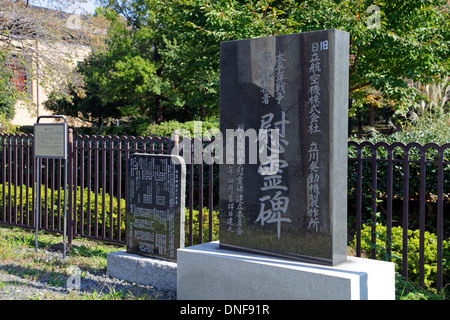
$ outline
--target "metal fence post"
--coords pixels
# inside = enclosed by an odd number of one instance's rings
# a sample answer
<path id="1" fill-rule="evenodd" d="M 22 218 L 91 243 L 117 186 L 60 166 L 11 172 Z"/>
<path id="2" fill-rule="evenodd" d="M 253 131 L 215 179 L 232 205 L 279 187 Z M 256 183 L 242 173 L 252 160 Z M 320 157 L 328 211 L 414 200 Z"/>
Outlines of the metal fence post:
<path id="1" fill-rule="evenodd" d="M 72 222 L 73 220 L 73 214 L 76 214 L 76 210 L 73 210 L 73 180 L 74 172 L 76 169 L 73 159 L 74 159 L 74 144 L 73 129 L 69 127 L 68 132 L 68 171 L 67 169 L 68 176 L 68 180 L 64 182 L 68 184 L 68 218 L 67 224 L 68 234 L 68 244 L 72 244 L 73 237 L 74 231 L 74 227 Z"/>

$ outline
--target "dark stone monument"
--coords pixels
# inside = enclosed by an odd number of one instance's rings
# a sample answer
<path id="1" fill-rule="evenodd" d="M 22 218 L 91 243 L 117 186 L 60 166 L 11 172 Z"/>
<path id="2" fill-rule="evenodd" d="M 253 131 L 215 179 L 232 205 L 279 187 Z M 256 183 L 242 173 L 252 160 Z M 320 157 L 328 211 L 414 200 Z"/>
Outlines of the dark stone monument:
<path id="1" fill-rule="evenodd" d="M 338 30 L 319 31 L 246 40 L 225 42 L 221 44 L 221 130 L 225 143 L 225 162 L 220 168 L 220 247 L 266 254 L 326 265 L 334 265 L 347 261 L 347 144 L 349 33 Z M 277 133 L 279 137 L 278 147 L 268 143 Z M 258 154 L 258 162 L 250 160 L 256 149 Z M 245 150 L 237 148 L 240 142 L 245 142 Z M 230 129 L 234 129 L 235 136 L 230 136 Z M 230 153 L 231 141 L 235 151 Z M 267 157 L 262 156 L 265 147 Z"/>
<path id="2" fill-rule="evenodd" d="M 159 258 L 171 261 L 176 261 L 177 249 L 184 247 L 185 237 L 184 231 L 185 215 L 185 181 L 186 171 L 184 161 L 182 157 L 170 155 L 133 154 L 129 159 L 128 167 L 127 200 L 127 223 L 126 252 Z"/>

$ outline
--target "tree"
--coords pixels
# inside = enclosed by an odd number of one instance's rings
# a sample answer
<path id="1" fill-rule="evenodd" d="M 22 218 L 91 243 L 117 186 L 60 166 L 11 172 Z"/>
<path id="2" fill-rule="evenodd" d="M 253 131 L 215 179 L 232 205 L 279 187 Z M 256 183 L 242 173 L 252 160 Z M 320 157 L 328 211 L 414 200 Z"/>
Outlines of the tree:
<path id="1" fill-rule="evenodd" d="M 203 120 L 210 116 L 216 115 L 218 110 L 219 69 L 218 51 L 219 44 L 213 36 L 199 32 L 197 25 L 204 23 L 205 18 L 202 14 L 200 3 L 194 3 L 179 1 L 167 1 L 163 3 L 159 1 L 105 1 L 104 5 L 128 18 L 128 27 L 121 31 L 117 30 L 110 36 L 108 56 L 116 61 L 106 83 L 117 100 L 128 101 L 121 110 L 130 115 L 146 114 L 157 122 L 174 119 L 185 121 L 196 119 Z M 131 103 L 127 97 L 135 97 L 137 103 Z M 145 102 L 140 100 L 145 97 Z"/>
<path id="2" fill-rule="evenodd" d="M 101 43 L 103 35 L 101 31 L 107 24 L 106 19 L 90 17 L 82 19 L 80 16 L 67 13 L 60 10 L 75 5 L 82 0 L 50 0 L 46 3 L 57 5 L 56 9 L 50 9 L 33 6 L 34 1 L 4 0 L 0 5 L 0 83 L 2 90 L 0 94 L 0 112 L 4 112 L 9 118 L 13 117 L 15 102 L 20 99 L 31 104 L 27 89 L 29 79 L 38 79 L 40 85 L 64 95 L 69 84 L 78 90 L 82 90 L 82 84 L 79 80 L 79 75 L 73 72 L 74 67 L 70 57 L 77 46 L 83 45 L 92 47 Z M 73 47 L 69 50 L 62 43 L 69 44 Z M 21 81 L 19 86 L 17 80 Z"/>
<path id="3" fill-rule="evenodd" d="M 351 34 L 350 61 L 350 97 L 358 101 L 352 107 L 359 107 L 368 99 L 362 99 L 370 94 L 373 89 L 379 92 L 386 102 L 392 103 L 399 112 L 406 113 L 409 108 L 420 101 L 420 93 L 409 83 L 419 81 L 425 84 L 446 79 L 449 73 L 450 42 L 450 19 L 447 1 L 397 1 L 393 0 L 383 1 L 365 1 L 361 0 L 339 1 L 324 0 L 318 1 L 252 1 L 248 3 L 241 1 L 225 1 L 230 5 L 222 10 L 224 2 L 220 1 L 213 4 L 205 4 L 206 15 L 209 20 L 210 32 L 218 34 L 223 40 L 230 39 L 229 32 L 234 40 L 250 36 L 272 35 L 334 28 L 347 31 Z M 248 23 L 251 17 L 252 24 Z"/>
<path id="4" fill-rule="evenodd" d="M 103 0 L 103 5 L 128 18 L 129 34 L 123 37 L 133 37 L 133 59 L 145 59 L 152 66 L 148 74 L 152 79 L 141 78 L 151 84 L 145 91 L 151 95 L 156 111 L 168 108 L 191 111 L 192 116 L 202 118 L 208 113 L 218 112 L 219 74 L 219 44 L 223 41 L 334 28 L 347 31 L 351 34 L 350 57 L 350 97 L 354 102 L 350 107 L 350 115 L 374 101 L 373 92 L 377 94 L 376 101 L 379 105 L 388 104 L 397 111 L 404 114 L 421 100 L 421 93 L 409 83 L 419 81 L 426 84 L 445 79 L 449 75 L 450 21 L 447 0 L 407 0 L 399 2 L 395 0 L 375 1 L 358 0 L 336 1 L 329 0 L 309 1 L 280 0 L 272 1 L 256 0 L 252 1 L 230 0 L 209 1 L 205 0 L 168 0 L 163 3 L 153 0 Z M 143 63 L 134 63 L 123 73 L 114 71 L 112 75 L 117 77 L 115 84 L 135 80 L 137 88 L 141 80 L 132 76 Z M 130 114 L 137 111 L 129 108 Z"/>
<path id="5" fill-rule="evenodd" d="M 16 102 L 22 93 L 16 88 L 14 79 L 16 76 L 13 66 L 14 61 L 3 52 L 0 51 L 0 114 L 3 115 L 6 120 L 10 120 L 14 117 L 15 111 L 15 106 Z M 18 62 L 14 67 L 21 67 Z"/>
<path id="6" fill-rule="evenodd" d="M 70 85 L 67 95 L 59 95 L 55 92 L 51 93 L 48 100 L 44 104 L 46 108 L 56 114 L 61 114 L 82 120 L 81 121 L 90 123 L 99 129 L 103 127 L 107 122 L 115 119 L 119 119 L 123 116 L 118 107 L 120 106 L 118 103 L 105 101 L 106 94 L 102 92 L 101 77 L 99 70 L 103 70 L 105 62 L 92 55 L 91 57 L 85 60 L 84 63 L 80 64 L 77 71 L 82 76 L 81 80 L 84 86 L 82 94 Z"/>
<path id="7" fill-rule="evenodd" d="M 95 55 L 95 59 L 102 61 L 104 68 L 96 73 L 106 102 L 118 104 L 121 111 L 126 115 L 142 115 L 156 120 L 159 124 L 163 119 L 162 106 L 164 87 L 167 85 L 162 77 L 163 69 L 161 65 L 159 54 L 157 31 L 150 28 L 135 29 L 129 30 L 117 17 L 109 32 L 110 36 L 107 42 L 108 49 Z"/>

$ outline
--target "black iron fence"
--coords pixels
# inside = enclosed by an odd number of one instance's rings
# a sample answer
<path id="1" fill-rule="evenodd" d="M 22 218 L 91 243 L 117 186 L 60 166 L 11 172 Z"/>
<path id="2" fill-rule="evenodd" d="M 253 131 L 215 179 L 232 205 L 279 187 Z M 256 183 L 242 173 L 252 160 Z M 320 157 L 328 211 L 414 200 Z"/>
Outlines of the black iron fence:
<path id="1" fill-rule="evenodd" d="M 362 142 L 349 142 L 348 194 L 349 198 L 349 240 L 355 247 L 357 256 L 365 256 L 376 259 L 401 260 L 401 272 L 407 279 L 411 274 L 411 261 L 416 259 L 419 267 L 418 276 L 423 285 L 426 281 L 429 261 L 427 250 L 429 246 L 427 236 L 430 232 L 436 235 L 436 253 L 433 261 L 436 271 L 435 285 L 440 289 L 448 280 L 445 275 L 449 273 L 445 255 L 446 241 L 450 236 L 449 212 L 450 178 L 450 144 L 394 144 Z M 149 153 L 170 154 L 178 142 L 166 137 L 142 137 L 74 135 L 69 128 L 68 195 L 68 236 L 69 242 L 75 237 L 85 237 L 120 244 L 125 244 L 126 213 L 125 209 L 127 160 L 130 154 L 138 152 Z M 0 134 L 0 224 L 35 229 L 35 202 L 37 163 L 33 157 L 32 148 L 33 136 L 22 134 L 12 135 Z M 194 161 L 194 146 L 200 142 L 192 139 L 191 160 L 187 167 L 186 209 L 187 245 L 213 239 L 213 222 L 218 203 L 218 165 Z M 41 230 L 62 233 L 64 218 L 64 161 L 53 159 L 43 159 L 41 169 L 41 212 L 39 226 Z M 418 254 L 407 249 L 411 246 L 411 229 L 418 229 Z M 370 236 L 368 241 L 364 240 L 368 229 Z M 207 231 L 203 220 L 207 220 Z M 400 250 L 396 247 L 400 240 Z"/>
<path id="2" fill-rule="evenodd" d="M 127 169 L 127 158 L 134 153 L 170 154 L 177 141 L 166 137 L 146 137 L 75 135 L 69 128 L 67 199 L 68 238 L 69 242 L 76 236 L 84 237 L 121 244 L 125 243 L 126 212 L 125 208 Z M 35 211 L 37 162 L 34 158 L 32 148 L 33 136 L 24 134 L 10 135 L 0 133 L 0 224 L 31 228 L 35 228 Z M 192 152 L 190 162 L 187 166 L 186 212 L 187 220 L 187 244 L 200 243 L 205 239 L 212 239 L 213 235 L 214 205 L 218 203 L 218 193 L 213 191 L 214 186 L 218 191 L 218 166 L 214 164 L 197 163 Z M 39 217 L 39 229 L 51 232 L 63 232 L 64 214 L 64 161 L 56 159 L 43 159 L 40 170 L 41 184 L 41 213 Z M 208 221 L 208 233 L 203 235 L 204 218 Z M 193 151 L 195 143 L 198 138 L 191 140 Z"/>
<path id="3" fill-rule="evenodd" d="M 363 255 L 363 229 L 370 232 L 369 246 L 365 253 L 371 258 L 380 258 L 380 254 L 388 260 L 396 260 L 402 274 L 406 279 L 416 273 L 421 284 L 434 283 L 439 289 L 449 282 L 449 271 L 450 247 L 448 243 L 450 228 L 450 200 L 450 142 L 441 146 L 433 143 L 423 145 L 416 143 L 407 144 L 397 143 L 389 144 L 381 142 L 375 144 L 368 142 L 359 143 L 351 141 L 349 147 L 348 193 L 349 197 L 349 221 L 350 237 L 353 237 L 357 256 Z M 417 261 L 417 271 L 412 261 Z M 431 274 L 436 279 L 427 279 Z"/>

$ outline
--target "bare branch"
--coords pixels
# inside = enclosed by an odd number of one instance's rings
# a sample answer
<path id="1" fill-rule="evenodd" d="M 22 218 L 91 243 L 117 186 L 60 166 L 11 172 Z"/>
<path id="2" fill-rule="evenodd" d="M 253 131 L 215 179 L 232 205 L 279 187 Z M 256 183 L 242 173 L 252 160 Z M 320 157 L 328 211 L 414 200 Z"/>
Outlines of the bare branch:
<path id="1" fill-rule="evenodd" d="M 4 0 L 0 4 L 0 54 L 3 59 L 20 58 L 23 64 L 27 65 L 27 72 L 34 78 L 39 78 L 39 83 L 54 91 L 65 92 L 68 84 L 82 89 L 81 77 L 75 71 L 76 61 L 98 47 L 102 45 L 108 24 L 106 19 L 101 17 L 83 16 L 67 13 L 61 10 L 53 10 L 29 5 L 28 1 Z M 77 2 L 79 0 L 54 0 L 54 3 L 60 5 Z"/>

